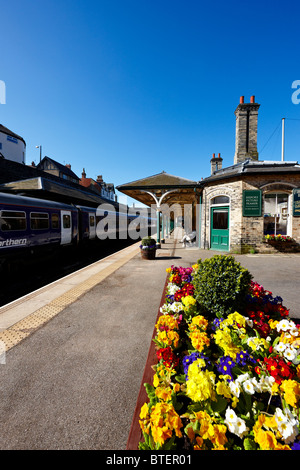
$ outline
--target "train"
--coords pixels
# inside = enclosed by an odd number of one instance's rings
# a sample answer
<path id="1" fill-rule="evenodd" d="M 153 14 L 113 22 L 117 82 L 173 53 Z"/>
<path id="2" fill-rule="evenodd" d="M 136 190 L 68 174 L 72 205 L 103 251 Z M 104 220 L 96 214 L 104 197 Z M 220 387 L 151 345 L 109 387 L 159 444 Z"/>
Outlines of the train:
<path id="1" fill-rule="evenodd" d="M 157 221 L 148 215 L 147 211 L 143 214 L 132 213 L 119 204 L 112 205 L 108 203 L 101 204 L 97 208 L 73 204 L 66 204 L 60 202 L 7 193 L 0 193 L 0 269 L 8 260 L 17 259 L 21 256 L 39 254 L 45 251 L 50 251 L 67 246 L 82 247 L 93 241 L 100 241 L 106 238 L 115 239 L 125 239 L 128 235 L 128 230 L 136 221 L 135 229 L 137 233 L 142 230 L 141 234 L 151 233 Z"/>

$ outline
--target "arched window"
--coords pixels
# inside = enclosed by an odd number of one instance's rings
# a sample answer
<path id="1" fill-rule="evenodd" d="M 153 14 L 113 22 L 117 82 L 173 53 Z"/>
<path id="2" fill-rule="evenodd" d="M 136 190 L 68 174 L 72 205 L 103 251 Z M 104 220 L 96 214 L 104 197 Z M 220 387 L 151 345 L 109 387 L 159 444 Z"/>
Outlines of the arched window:
<path id="1" fill-rule="evenodd" d="M 218 196 L 214 197 L 211 201 L 211 204 L 215 205 L 218 204 L 229 204 L 229 197 L 227 196 Z"/>

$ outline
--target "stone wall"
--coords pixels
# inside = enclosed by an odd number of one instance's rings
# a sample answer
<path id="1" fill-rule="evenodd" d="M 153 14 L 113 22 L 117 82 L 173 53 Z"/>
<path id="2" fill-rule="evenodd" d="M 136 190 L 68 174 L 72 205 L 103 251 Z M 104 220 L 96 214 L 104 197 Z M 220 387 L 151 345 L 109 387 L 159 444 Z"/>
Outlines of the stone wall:
<path id="1" fill-rule="evenodd" d="M 210 249 L 210 215 L 211 199 L 217 196 L 224 195 L 228 196 L 230 200 L 229 206 L 230 210 L 229 235 L 230 251 L 235 252 L 246 252 L 252 250 L 258 252 L 276 252 L 277 249 L 264 243 L 263 239 L 264 229 L 264 195 L 271 191 L 277 191 L 292 194 L 293 188 L 300 188 L 300 174 L 265 174 L 249 175 L 245 174 L 237 177 L 226 180 L 212 182 L 204 188 L 202 200 L 203 200 L 202 213 L 201 242 L 202 248 Z M 253 189 L 262 189 L 262 215 L 259 217 L 243 217 L 242 204 L 243 190 L 250 190 Z M 292 210 L 292 196 L 289 199 L 289 220 L 290 230 L 288 234 L 297 242 L 293 245 L 286 246 L 286 250 L 298 251 L 300 244 L 300 217 L 293 217 Z"/>

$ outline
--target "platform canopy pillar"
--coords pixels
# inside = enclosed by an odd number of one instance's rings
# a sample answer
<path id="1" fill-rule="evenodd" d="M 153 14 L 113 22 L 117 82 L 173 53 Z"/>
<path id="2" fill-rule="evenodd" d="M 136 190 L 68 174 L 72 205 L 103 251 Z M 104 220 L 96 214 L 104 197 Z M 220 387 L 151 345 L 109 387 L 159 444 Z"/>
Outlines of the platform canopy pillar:
<path id="1" fill-rule="evenodd" d="M 185 212 L 188 208 L 192 208 L 192 222 L 190 229 L 194 230 L 198 230 L 198 225 L 196 221 L 196 212 L 193 208 L 199 202 L 199 196 L 202 192 L 202 186 L 200 181 L 187 180 L 187 179 L 169 174 L 163 171 L 161 173 L 118 186 L 117 190 L 151 208 L 156 216 L 157 225 L 156 230 L 157 244 L 158 248 L 165 236 L 169 236 L 173 228 L 175 229 L 175 221 L 179 216 L 183 221 Z"/>

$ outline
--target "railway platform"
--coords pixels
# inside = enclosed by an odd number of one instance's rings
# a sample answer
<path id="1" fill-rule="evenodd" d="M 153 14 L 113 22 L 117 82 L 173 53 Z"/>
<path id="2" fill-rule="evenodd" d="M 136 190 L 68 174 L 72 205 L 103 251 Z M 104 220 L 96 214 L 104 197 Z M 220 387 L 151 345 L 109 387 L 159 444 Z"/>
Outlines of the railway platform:
<path id="1" fill-rule="evenodd" d="M 0 339 L 6 346 L 5 364 L 0 364 L 1 397 L 0 404 L 0 423 L 3 431 L 0 436 L 0 449 L 57 450 L 121 450 L 126 449 L 149 351 L 155 323 L 162 300 L 163 291 L 166 280 L 166 268 L 172 265 L 189 267 L 199 259 L 213 256 L 216 252 L 184 247 L 171 237 L 165 241 L 157 252 L 157 259 L 149 261 L 142 259 L 139 252 L 139 242 L 5 306 L 0 308 Z M 284 304 L 291 309 L 291 316 L 299 319 L 298 311 L 299 255 L 235 255 L 236 259 L 252 273 L 255 280 L 284 299 Z"/>

